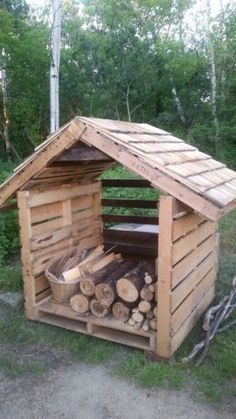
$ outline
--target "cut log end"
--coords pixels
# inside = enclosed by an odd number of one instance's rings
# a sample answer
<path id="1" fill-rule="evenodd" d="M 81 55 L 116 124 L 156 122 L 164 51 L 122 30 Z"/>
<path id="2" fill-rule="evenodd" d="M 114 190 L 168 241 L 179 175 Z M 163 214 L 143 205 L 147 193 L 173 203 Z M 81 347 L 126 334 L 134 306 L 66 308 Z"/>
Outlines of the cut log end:
<path id="1" fill-rule="evenodd" d="M 95 293 L 95 286 L 93 280 L 89 278 L 85 278 L 80 281 L 80 288 L 82 293 L 87 296 L 93 296 Z"/>
<path id="2" fill-rule="evenodd" d="M 117 302 L 113 305 L 112 309 L 112 313 L 114 318 L 117 320 L 124 322 L 128 320 L 130 315 L 130 308 L 125 305 L 125 304 L 121 302 Z"/>
<path id="3" fill-rule="evenodd" d="M 117 281 L 117 292 L 120 297 L 123 300 L 127 302 L 134 302 L 138 299 L 139 295 L 139 293 L 135 285 L 130 282 L 129 280 L 125 278 L 122 278 Z"/>
<path id="4" fill-rule="evenodd" d="M 80 314 L 84 314 L 88 312 L 89 310 L 89 305 L 90 299 L 85 296 L 81 294 L 77 294 L 71 297 L 70 302 L 72 309 L 76 312 Z"/>
<path id="5" fill-rule="evenodd" d="M 109 313 L 109 308 L 100 303 L 98 300 L 94 299 L 93 299 L 90 304 L 90 308 L 93 315 L 96 317 L 102 318 L 108 315 Z"/>
<path id="6" fill-rule="evenodd" d="M 113 302 L 115 299 L 116 295 L 114 291 L 111 287 L 111 286 L 105 283 L 100 283 L 102 284 L 97 285 L 95 289 L 95 295 L 97 300 L 102 304 L 109 307 Z"/>

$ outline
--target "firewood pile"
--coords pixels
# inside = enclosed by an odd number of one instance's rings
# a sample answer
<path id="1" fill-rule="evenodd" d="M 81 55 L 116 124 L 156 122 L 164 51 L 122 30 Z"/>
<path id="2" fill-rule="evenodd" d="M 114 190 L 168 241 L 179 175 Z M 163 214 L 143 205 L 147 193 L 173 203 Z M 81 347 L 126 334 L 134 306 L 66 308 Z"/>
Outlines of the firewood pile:
<path id="1" fill-rule="evenodd" d="M 96 317 L 102 318 L 109 315 L 122 322 L 126 322 L 136 330 L 141 329 L 144 331 L 156 330 L 157 326 L 157 311 L 155 303 L 155 283 L 157 280 L 155 273 L 154 267 L 151 263 L 143 262 L 126 261 L 122 259 L 120 254 L 115 254 L 114 252 L 104 253 L 103 246 L 98 246 L 97 248 L 87 253 L 84 259 L 77 266 L 62 273 L 60 280 L 70 283 L 78 279 L 79 285 L 79 291 L 74 294 L 70 299 L 70 304 L 73 310 L 81 315 L 87 315 L 91 313 Z"/>

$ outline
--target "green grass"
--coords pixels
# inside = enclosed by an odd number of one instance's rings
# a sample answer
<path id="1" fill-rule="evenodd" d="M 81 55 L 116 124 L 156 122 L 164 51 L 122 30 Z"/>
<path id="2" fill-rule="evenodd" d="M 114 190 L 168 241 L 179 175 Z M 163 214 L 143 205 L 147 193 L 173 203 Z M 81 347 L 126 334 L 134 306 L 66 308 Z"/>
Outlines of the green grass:
<path id="1" fill-rule="evenodd" d="M 61 329 L 25 320 L 21 306 L 4 320 L 0 321 L 0 369 L 11 375 L 15 370 L 18 375 L 28 373 L 38 373 L 42 368 L 46 371 L 49 366 L 44 358 L 43 365 L 40 354 L 34 357 L 35 365 L 29 361 L 27 357 L 19 357 L 13 349 L 20 344 L 23 352 L 30 346 L 43 348 L 42 352 L 49 353 L 55 349 L 63 359 L 68 356 L 73 360 L 96 364 L 108 362 L 114 373 L 133 380 L 144 388 L 151 388 L 162 387 L 179 389 L 185 386 L 194 386 L 194 394 L 200 394 L 208 400 L 215 403 L 227 394 L 236 396 L 235 386 L 236 368 L 236 328 L 227 331 L 218 335 L 211 345 L 208 357 L 200 368 L 196 368 L 194 363 L 184 366 L 181 362 L 182 357 L 187 355 L 202 336 L 201 321 L 196 326 L 180 348 L 171 364 L 157 363 L 150 362 L 142 351 L 124 348 L 123 346 Z M 233 211 L 220 222 L 221 238 L 220 263 L 219 277 L 217 284 L 215 302 L 228 292 L 232 278 L 236 275 L 236 211 Z M 19 267 L 0 267 L 0 290 L 13 291 L 21 289 L 22 285 L 22 280 Z M 104 175 L 108 178 L 115 178 L 122 177 L 127 178 L 127 174 L 122 171 L 119 165 Z M 116 188 L 115 192 L 117 197 L 126 198 L 132 196 L 122 189 Z M 157 193 L 147 189 L 145 199 L 158 199 Z M 8 356 L 1 354 L 6 348 L 13 348 L 12 356 L 9 349 Z M 106 192 L 107 196 L 114 194 L 114 188 L 107 188 Z M 144 197 L 141 190 L 137 188 L 137 193 L 134 197 Z M 128 174 L 131 178 L 135 176 Z"/>

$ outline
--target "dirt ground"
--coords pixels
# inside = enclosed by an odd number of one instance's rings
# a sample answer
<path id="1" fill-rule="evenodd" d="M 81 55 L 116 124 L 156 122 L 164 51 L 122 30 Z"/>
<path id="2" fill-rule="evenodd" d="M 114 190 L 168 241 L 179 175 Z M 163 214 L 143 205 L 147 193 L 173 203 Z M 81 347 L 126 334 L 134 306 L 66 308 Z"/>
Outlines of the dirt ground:
<path id="1" fill-rule="evenodd" d="M 90 366 L 83 364 L 71 364 L 54 369 L 50 369 L 49 373 L 41 377 L 26 377 L 13 381 L 0 376 L 0 419 L 52 419 L 56 418 L 81 419 L 159 419 L 172 418 L 190 419 L 194 418 L 203 419 L 236 419 L 230 407 L 225 406 L 223 411 L 198 401 L 194 401 L 186 391 L 173 391 L 161 389 L 149 391 L 138 388 L 135 384 L 111 375 L 107 366 Z"/>

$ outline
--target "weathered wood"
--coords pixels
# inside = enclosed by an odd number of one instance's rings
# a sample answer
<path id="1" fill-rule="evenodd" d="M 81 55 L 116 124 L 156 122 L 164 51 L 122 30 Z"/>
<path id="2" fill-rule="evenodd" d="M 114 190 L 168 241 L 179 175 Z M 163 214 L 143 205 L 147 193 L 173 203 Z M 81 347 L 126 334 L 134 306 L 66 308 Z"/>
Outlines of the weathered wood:
<path id="1" fill-rule="evenodd" d="M 78 313 L 80 314 L 84 314 L 88 312 L 90 307 L 90 301 L 89 297 L 85 296 L 82 294 L 76 294 L 70 298 L 70 304 L 73 310 Z"/>
<path id="2" fill-rule="evenodd" d="M 125 274 L 135 267 L 136 263 L 131 261 L 127 261 L 125 262 L 120 263 L 113 267 L 113 273 L 112 271 L 106 275 L 106 273 L 104 277 L 104 282 L 100 281 L 101 283 L 96 286 L 95 291 L 95 295 L 97 300 L 103 304 L 107 306 L 110 306 L 115 300 L 117 296 L 116 285 L 116 281 L 120 278 Z"/>
<path id="3" fill-rule="evenodd" d="M 119 208 L 117 207 L 125 208 L 123 207 L 134 208 L 155 209 L 157 208 L 157 201 L 153 200 L 149 200 L 131 199 L 124 199 L 108 198 L 110 199 L 105 198 L 107 199 L 102 199 L 102 205 L 108 207 L 112 207 Z"/>
<path id="4" fill-rule="evenodd" d="M 122 300 L 129 302 L 134 302 L 138 299 L 140 291 L 143 285 L 144 281 L 144 275 L 147 270 L 148 270 L 148 266 L 147 263 L 143 262 L 141 263 L 140 263 L 132 270 L 117 281 L 116 289 L 119 296 Z"/>
<path id="5" fill-rule="evenodd" d="M 146 319 L 143 324 L 142 327 L 142 328 L 144 331 L 148 331 L 150 328 L 150 320 Z"/>
<path id="6" fill-rule="evenodd" d="M 55 161 L 56 162 L 77 162 L 94 160 L 95 161 L 106 160 L 110 161 L 112 159 L 111 158 L 101 151 L 94 148 L 89 147 L 85 148 L 86 147 L 80 148 L 74 148 L 69 150 L 65 150 Z"/>
<path id="7" fill-rule="evenodd" d="M 144 179 L 102 179 L 102 186 L 105 187 L 112 187 L 117 188 L 115 187 L 122 188 L 120 187 L 141 188 L 152 188 L 151 184 L 152 183 Z"/>
<path id="8" fill-rule="evenodd" d="M 153 310 L 151 310 L 146 313 L 146 318 L 148 319 L 152 319 L 154 317 Z"/>
<path id="9" fill-rule="evenodd" d="M 103 221 L 106 222 L 129 223 L 146 224 L 153 225 L 158 225 L 158 217 L 145 216 L 137 215 L 127 215 L 109 214 L 103 214 L 102 217 Z"/>
<path id="10" fill-rule="evenodd" d="M 19 219 L 20 230 L 21 250 L 21 256 L 23 271 L 25 312 L 28 319 L 35 320 L 37 316 L 35 306 L 35 286 L 34 275 L 32 267 L 32 261 L 30 249 L 30 240 L 32 236 L 31 221 L 30 210 L 28 207 L 29 192 L 19 191 L 17 194 L 18 211 Z"/>
<path id="11" fill-rule="evenodd" d="M 110 310 L 109 308 L 105 306 L 95 299 L 92 299 L 90 303 L 90 308 L 93 315 L 97 317 L 102 318 L 108 315 Z"/>
<path id="12" fill-rule="evenodd" d="M 157 319 L 157 354 L 167 359 L 170 355 L 170 330 L 171 312 L 170 308 L 171 300 L 170 301 L 171 296 L 170 292 L 171 288 L 172 264 L 172 228 L 173 198 L 169 196 L 161 196 L 160 203 L 159 217 L 160 221 L 159 242 L 158 246 L 159 250 L 158 259 L 158 273 L 157 292 L 158 296 Z M 150 325 L 152 329 L 151 322 Z"/>

